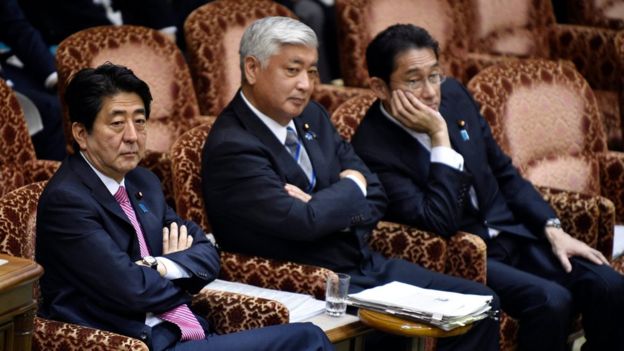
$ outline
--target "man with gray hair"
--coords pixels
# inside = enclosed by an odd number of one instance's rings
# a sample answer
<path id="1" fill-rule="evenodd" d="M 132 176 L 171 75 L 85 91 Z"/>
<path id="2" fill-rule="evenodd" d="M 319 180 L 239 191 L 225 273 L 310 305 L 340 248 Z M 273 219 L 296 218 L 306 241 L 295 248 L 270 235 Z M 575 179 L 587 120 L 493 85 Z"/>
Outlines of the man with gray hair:
<path id="1" fill-rule="evenodd" d="M 357 156 L 349 144 L 340 138 L 324 109 L 309 98 L 318 80 L 317 61 L 317 40 L 313 30 L 300 22 L 286 17 L 268 17 L 255 22 L 244 32 L 240 47 L 242 82 L 241 89 L 217 119 L 205 144 L 202 159 L 202 184 L 207 213 L 218 241 L 225 250 L 320 266 L 351 275 L 350 293 L 394 281 L 399 281 L 427 288 L 494 296 L 493 308 L 498 309 L 498 299 L 492 290 L 478 283 L 437 273 L 400 259 L 388 259 L 370 249 L 367 242 L 370 232 L 385 211 L 386 196 L 378 179 Z M 480 322 L 463 336 L 438 340 L 438 350 L 498 350 L 498 323 L 491 318 Z"/>

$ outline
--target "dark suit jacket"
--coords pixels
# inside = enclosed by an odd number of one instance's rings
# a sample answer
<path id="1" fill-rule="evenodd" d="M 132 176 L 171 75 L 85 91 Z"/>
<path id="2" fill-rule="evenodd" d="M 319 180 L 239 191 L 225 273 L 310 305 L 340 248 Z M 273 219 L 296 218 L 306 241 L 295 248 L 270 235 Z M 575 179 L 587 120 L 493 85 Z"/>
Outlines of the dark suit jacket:
<path id="1" fill-rule="evenodd" d="M 211 131 L 203 150 L 202 187 L 208 215 L 219 243 L 227 250 L 323 266 L 339 271 L 356 266 L 369 254 L 367 238 L 373 225 L 380 219 L 385 208 L 386 198 L 379 181 L 356 155 L 349 144 L 341 139 L 331 123 L 325 110 L 315 102 L 310 102 L 302 114 L 293 120 L 308 153 L 317 176 L 317 184 L 312 193 L 312 200 L 306 204 L 288 195 L 283 188 L 287 182 L 306 190 L 308 181 L 303 171 L 284 146 L 244 102 L 239 92 L 218 118 Z M 368 185 L 366 198 L 351 179 L 340 179 L 339 174 L 344 169 L 356 169 L 366 177 Z"/>
<path id="2" fill-rule="evenodd" d="M 140 257 L 138 242 L 133 226 L 117 202 L 80 154 L 68 157 L 49 182 L 39 201 L 37 221 L 36 259 L 46 270 L 40 282 L 43 300 L 38 313 L 43 317 L 108 330 L 140 339 L 151 345 L 151 328 L 145 325 L 146 312 L 161 313 L 181 304 L 190 302 L 190 294 L 198 292 L 202 287 L 217 276 L 219 268 L 219 255 L 199 227 L 191 222 L 181 220 L 166 204 L 158 178 L 144 168 L 136 168 L 125 176 L 125 185 L 153 256 L 162 256 L 162 227 L 172 222 L 186 225 L 194 240 L 192 248 L 163 256 L 179 264 L 190 273 L 191 277 L 171 281 L 161 277 L 156 270 L 134 264 Z M 138 191 L 144 195 L 139 200 Z"/>
<path id="3" fill-rule="evenodd" d="M 440 112 L 446 120 L 453 149 L 464 157 L 464 171 L 460 171 L 439 163 L 430 163 L 430 153 L 414 138 L 382 114 L 379 100 L 373 104 L 354 135 L 352 143 L 357 153 L 380 178 L 388 195 L 389 201 L 386 219 L 416 226 L 448 237 L 458 230 L 468 231 L 479 235 L 485 239 L 489 238 L 487 231 L 488 227 L 530 238 L 542 237 L 545 220 L 555 217 L 554 212 L 529 182 L 521 177 L 508 156 L 504 154 L 493 138 L 488 124 L 480 114 L 478 107 L 464 87 L 453 79 L 448 79 L 441 87 L 442 95 Z M 469 187 L 473 185 L 478 199 L 479 211 L 470 204 Z M 463 121 L 470 140 L 462 140 L 459 120 Z"/>

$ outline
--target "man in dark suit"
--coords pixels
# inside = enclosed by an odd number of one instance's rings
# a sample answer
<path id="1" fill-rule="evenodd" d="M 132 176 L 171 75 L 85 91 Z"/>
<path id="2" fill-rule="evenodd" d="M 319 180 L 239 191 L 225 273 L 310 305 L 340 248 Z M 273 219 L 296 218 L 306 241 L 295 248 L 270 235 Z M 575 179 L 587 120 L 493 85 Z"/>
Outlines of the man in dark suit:
<path id="1" fill-rule="evenodd" d="M 142 340 L 153 350 L 321 350 L 333 349 L 324 333 L 313 324 L 296 324 L 276 326 L 220 336 L 213 334 L 206 320 L 192 313 L 188 307 L 192 295 L 216 277 L 219 270 L 219 255 L 202 230 L 193 222 L 182 220 L 166 204 L 159 180 L 147 170 L 137 166 L 144 152 L 151 98 L 148 86 L 125 67 L 106 64 L 94 69 L 84 69 L 74 76 L 67 89 L 66 98 L 71 120 L 76 154 L 68 157 L 48 184 L 39 201 L 37 220 L 36 260 L 46 269 L 41 281 L 43 302 L 38 313 L 43 317 L 111 331 Z"/>
<path id="2" fill-rule="evenodd" d="M 243 34 L 240 47 L 242 78 L 242 88 L 217 119 L 206 142 L 203 152 L 202 175 L 203 193 L 208 215 L 216 237 L 226 250 L 321 266 L 351 275 L 350 293 L 396 280 L 428 288 L 486 295 L 494 295 L 489 289 L 477 283 L 429 271 L 419 266 L 400 259 L 387 259 L 371 250 L 367 243 L 371 230 L 385 210 L 386 198 L 378 179 L 355 154 L 349 144 L 340 138 L 322 107 L 309 99 L 317 79 L 317 40 L 313 31 L 299 21 L 282 17 L 269 17 L 254 22 Z M 438 340 L 439 350 L 498 350 L 498 322 L 488 318 L 480 323 L 464 336 Z M 492 307 L 497 308 L 496 296 Z"/>
<path id="3" fill-rule="evenodd" d="M 444 79 L 438 59 L 438 44 L 424 29 L 410 25 L 395 25 L 380 33 L 367 47 L 367 60 L 371 87 L 379 99 L 369 109 L 352 140 L 355 150 L 371 169 L 377 172 L 388 194 L 389 202 L 386 219 L 416 226 L 448 237 L 460 230 L 477 234 L 484 239 L 488 248 L 487 283 L 500 297 L 503 310 L 520 320 L 519 346 L 521 350 L 564 350 L 571 318 L 578 311 L 583 312 L 583 323 L 587 340 L 584 350 L 623 350 L 623 325 L 619 320 L 624 308 L 624 279 L 608 266 L 608 262 L 600 252 L 573 238 L 562 230 L 554 212 L 529 182 L 522 178 L 494 140 L 487 124 L 471 96 L 458 82 L 450 78 Z"/>

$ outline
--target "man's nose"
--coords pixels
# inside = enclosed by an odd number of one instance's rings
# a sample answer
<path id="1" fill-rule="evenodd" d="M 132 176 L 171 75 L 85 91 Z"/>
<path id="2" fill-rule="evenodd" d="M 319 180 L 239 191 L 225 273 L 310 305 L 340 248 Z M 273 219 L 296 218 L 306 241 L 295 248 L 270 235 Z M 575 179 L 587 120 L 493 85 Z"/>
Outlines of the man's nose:
<path id="1" fill-rule="evenodd" d="M 309 73 L 304 71 L 299 77 L 297 82 L 297 86 L 296 87 L 301 90 L 308 91 L 313 83 L 312 82 L 312 78 Z"/>
<path id="2" fill-rule="evenodd" d="M 138 135 L 136 127 L 133 123 L 128 123 L 125 128 L 124 131 L 123 137 L 124 141 L 129 142 L 134 142 L 138 139 Z"/>

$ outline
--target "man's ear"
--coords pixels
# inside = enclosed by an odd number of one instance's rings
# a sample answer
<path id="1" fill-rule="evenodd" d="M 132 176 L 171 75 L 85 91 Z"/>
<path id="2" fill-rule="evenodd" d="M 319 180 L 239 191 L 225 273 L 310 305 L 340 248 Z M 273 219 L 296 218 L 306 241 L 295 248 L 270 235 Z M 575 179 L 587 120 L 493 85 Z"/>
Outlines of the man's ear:
<path id="1" fill-rule="evenodd" d="M 256 83 L 258 73 L 261 68 L 261 64 L 257 58 L 253 56 L 246 56 L 244 59 L 244 68 L 245 76 L 247 83 L 252 85 Z"/>
<path id="2" fill-rule="evenodd" d="M 84 124 L 77 122 L 73 122 L 72 125 L 72 135 L 74 139 L 79 146 L 81 150 L 86 150 L 87 138 L 88 133 L 84 125 Z"/>
<path id="3" fill-rule="evenodd" d="M 377 77 L 371 77 L 369 81 L 370 85 L 370 87 L 373 92 L 377 97 L 378 98 L 383 101 L 387 101 L 391 100 L 391 92 L 387 84 L 381 79 Z"/>

